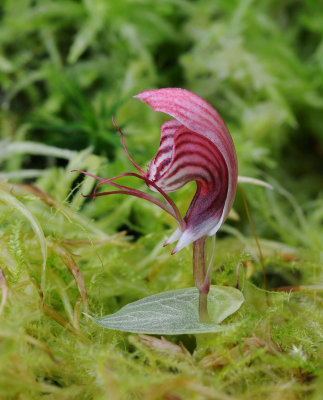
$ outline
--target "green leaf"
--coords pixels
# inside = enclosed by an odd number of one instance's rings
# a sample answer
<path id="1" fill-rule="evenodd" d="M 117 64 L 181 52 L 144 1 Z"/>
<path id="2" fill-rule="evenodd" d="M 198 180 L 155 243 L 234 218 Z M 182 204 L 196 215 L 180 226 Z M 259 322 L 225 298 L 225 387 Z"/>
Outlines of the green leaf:
<path id="1" fill-rule="evenodd" d="M 212 323 L 200 323 L 198 315 L 198 290 L 194 287 L 187 288 L 165 292 L 147 297 L 127 305 L 115 313 L 104 317 L 101 319 L 93 319 L 97 324 L 108 329 L 124 331 L 136 333 L 157 334 L 192 334 L 224 331 L 235 325 L 219 325 L 224 319 L 238 310 L 244 301 L 243 294 L 235 288 L 223 286 L 211 286 L 208 298 L 208 307 L 209 313 Z"/>

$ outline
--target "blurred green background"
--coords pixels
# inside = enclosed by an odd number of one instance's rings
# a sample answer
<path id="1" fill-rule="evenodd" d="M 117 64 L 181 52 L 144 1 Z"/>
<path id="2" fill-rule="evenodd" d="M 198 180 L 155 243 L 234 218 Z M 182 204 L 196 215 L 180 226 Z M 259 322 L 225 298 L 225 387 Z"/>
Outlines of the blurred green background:
<path id="1" fill-rule="evenodd" d="M 11 157 L 10 148 L 14 142 L 30 141 L 78 151 L 90 146 L 93 152 L 112 161 L 119 157 L 120 140 L 111 123 L 111 116 L 115 114 L 118 124 L 126 131 L 129 146 L 137 161 L 143 165 L 149 162 L 158 147 L 160 117 L 131 97 L 144 89 L 164 87 L 183 87 L 193 91 L 210 102 L 221 114 L 229 127 L 237 148 L 240 174 L 276 180 L 296 197 L 306 212 L 312 213 L 313 209 L 322 205 L 319 196 L 322 192 L 321 167 L 323 132 L 323 3 L 313 0 L 299 1 L 291 0 L 239 1 L 131 0 L 47 1 L 7 0 L 1 6 L 0 45 L 1 129 L 2 143 L 0 157 L 2 170 L 13 173 L 23 168 L 26 177 L 34 174 L 29 169 L 37 170 L 56 165 L 65 166 L 64 161 L 33 155 L 26 157 Z"/>
<path id="2" fill-rule="evenodd" d="M 86 321 L 80 313 L 86 309 L 86 299 L 78 281 L 74 282 L 71 276 L 77 267 L 82 270 L 91 313 L 101 315 L 113 312 L 129 302 L 154 293 L 192 285 L 191 254 L 188 248 L 172 258 L 162 244 L 175 227 L 174 221 L 150 204 L 129 197 L 115 196 L 89 201 L 81 196 L 93 191 L 94 180 L 70 172 L 74 169 L 84 169 L 103 177 L 110 177 L 132 169 L 111 121 L 112 115 L 126 135 L 128 147 L 134 159 L 145 169 L 158 147 L 161 123 L 167 118 L 131 97 L 144 90 L 165 87 L 183 87 L 208 100 L 219 112 L 228 126 L 236 146 L 240 175 L 263 179 L 274 186 L 274 191 L 243 184 L 252 219 L 263 248 L 269 287 L 293 286 L 308 287 L 322 281 L 323 199 L 322 165 L 323 149 L 323 2 L 319 0 L 74 0 L 1 0 L 0 8 L 0 192 L 5 193 L 0 199 L 0 264 L 9 287 L 9 297 L 0 317 L 0 397 L 7 399 L 65 398 L 108 399 L 185 399 L 230 398 L 235 399 L 264 398 L 279 399 L 320 398 L 319 369 L 322 354 L 321 296 L 295 297 L 290 301 L 287 293 L 277 294 L 270 307 L 264 309 L 254 288 L 263 286 L 260 261 L 239 191 L 234 206 L 236 217 L 227 221 L 219 232 L 213 283 L 235 285 L 237 261 L 243 261 L 246 278 L 257 286 L 245 293 L 248 300 L 238 317 L 242 327 L 221 337 L 170 338 L 177 345 L 181 339 L 196 357 L 173 360 L 174 348 L 162 355 L 131 336 L 103 331 Z M 231 350 L 239 346 L 242 356 L 236 364 L 222 364 L 218 375 L 203 357 L 232 357 Z M 39 304 L 42 259 L 38 239 L 47 246 L 46 307 Z M 184 213 L 194 192 L 194 183 L 172 195 Z M 38 221 L 42 233 L 37 237 L 29 225 L 30 221 Z M 51 351 L 62 364 L 56 364 L 48 356 Z M 249 340 L 256 333 L 264 342 Z M 129 178 L 123 182 L 139 187 Z M 196 379 L 196 386 L 186 383 Z M 158 385 L 167 385 L 163 392 Z"/>

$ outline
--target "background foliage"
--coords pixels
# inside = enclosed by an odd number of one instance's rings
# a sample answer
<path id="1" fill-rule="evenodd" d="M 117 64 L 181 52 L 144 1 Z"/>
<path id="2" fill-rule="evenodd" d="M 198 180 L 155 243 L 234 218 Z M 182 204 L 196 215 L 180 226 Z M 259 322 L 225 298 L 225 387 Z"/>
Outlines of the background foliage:
<path id="1" fill-rule="evenodd" d="M 319 399 L 322 388 L 322 288 L 322 228 L 323 210 L 321 170 L 323 121 L 323 2 L 314 0 L 255 1 L 249 0 L 117 0 L 51 1 L 5 0 L 0 4 L 0 136 L 0 222 L 0 299 L 5 299 L 7 285 L 9 296 L 0 309 L 0 397 L 7 399 L 57 398 L 62 399 L 259 399 Z M 107 177 L 129 170 L 129 165 L 111 121 L 112 114 L 126 134 L 129 148 L 139 164 L 145 167 L 157 149 L 160 124 L 166 117 L 154 112 L 131 97 L 142 90 L 169 86 L 184 87 L 197 93 L 216 107 L 227 123 L 237 148 L 240 174 L 264 179 L 276 186 L 274 191 L 244 186 L 252 218 L 262 246 L 269 287 L 288 289 L 268 294 L 268 305 L 262 286 L 261 264 L 239 192 L 234 207 L 240 219 L 228 220 L 218 235 L 213 283 L 235 285 L 237 261 L 243 261 L 240 280 L 247 302 L 231 321 L 238 322 L 237 328 L 222 334 L 160 338 L 144 337 L 101 330 L 80 313 L 88 309 L 97 316 L 113 312 L 129 302 L 151 294 L 192 285 L 191 254 L 188 248 L 172 258 L 161 244 L 174 228 L 173 220 L 149 204 L 126 197 L 111 197 L 86 202 L 81 195 L 91 193 L 94 182 L 69 171 L 80 168 Z M 173 196 L 184 212 L 194 191 L 194 185 L 189 185 Z M 41 287 L 42 267 L 45 250 L 47 254 L 46 283 Z"/>

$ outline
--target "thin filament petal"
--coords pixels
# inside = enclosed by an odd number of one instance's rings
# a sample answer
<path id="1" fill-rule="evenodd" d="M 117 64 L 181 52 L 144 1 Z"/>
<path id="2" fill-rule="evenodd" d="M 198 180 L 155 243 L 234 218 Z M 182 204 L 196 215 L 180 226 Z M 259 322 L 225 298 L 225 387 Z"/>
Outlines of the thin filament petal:
<path id="1" fill-rule="evenodd" d="M 120 128 L 118 127 L 114 119 L 114 117 L 112 117 L 112 121 L 115 128 L 121 135 L 122 141 L 123 146 L 126 153 L 128 157 L 131 162 L 141 175 L 145 176 L 146 174 L 146 172 L 134 161 L 129 152 L 127 148 L 124 135 Z"/>
<path id="2" fill-rule="evenodd" d="M 129 188 L 129 190 L 119 190 L 107 192 L 102 192 L 95 195 L 93 194 L 83 196 L 86 198 L 91 198 L 109 195 L 114 194 L 122 194 L 129 195 L 143 199 L 148 201 L 158 206 L 169 214 L 173 217 L 176 218 L 173 212 L 173 210 L 168 207 L 168 204 L 163 203 L 157 199 L 141 191 Z M 119 187 L 123 187 L 121 185 L 113 184 L 113 186 Z"/>

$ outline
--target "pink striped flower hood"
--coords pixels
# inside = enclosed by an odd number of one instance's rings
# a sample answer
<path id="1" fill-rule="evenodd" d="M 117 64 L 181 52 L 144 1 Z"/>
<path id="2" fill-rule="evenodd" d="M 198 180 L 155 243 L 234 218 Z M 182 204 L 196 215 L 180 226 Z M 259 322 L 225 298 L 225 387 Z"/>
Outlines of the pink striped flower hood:
<path id="1" fill-rule="evenodd" d="M 153 111 L 159 111 L 169 115 L 174 118 L 166 122 L 161 127 L 161 137 L 158 152 L 150 164 L 146 175 L 148 187 L 155 191 L 161 190 L 166 193 L 175 191 L 190 181 L 196 181 L 197 190 L 184 218 L 185 224 L 181 224 L 165 244 L 169 244 L 178 240 L 174 253 L 191 243 L 206 235 L 214 235 L 223 223 L 231 208 L 235 195 L 237 183 L 237 159 L 233 142 L 225 123 L 215 109 L 207 102 L 195 94 L 187 90 L 178 88 L 167 88 L 147 91 L 134 96 L 152 107 Z"/>

